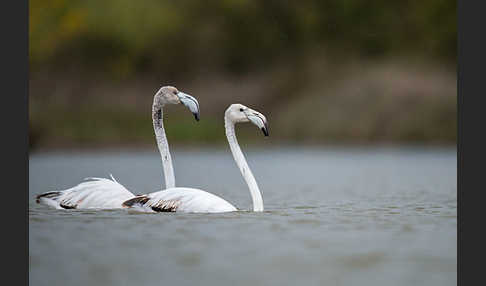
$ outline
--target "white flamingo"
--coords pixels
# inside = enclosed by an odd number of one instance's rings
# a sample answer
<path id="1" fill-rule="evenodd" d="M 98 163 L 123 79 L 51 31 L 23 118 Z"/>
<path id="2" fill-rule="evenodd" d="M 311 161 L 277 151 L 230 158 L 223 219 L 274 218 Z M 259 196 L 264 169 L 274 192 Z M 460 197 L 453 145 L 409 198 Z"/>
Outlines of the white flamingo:
<path id="1" fill-rule="evenodd" d="M 39 195 L 36 198 L 37 203 L 45 204 L 60 209 L 75 209 L 98 208 L 102 209 L 123 208 L 122 203 L 136 196 L 119 183 L 111 176 L 112 180 L 104 178 L 87 178 L 88 181 L 83 182 L 71 188 L 64 190 L 47 192 Z M 168 143 L 163 124 L 163 107 L 168 104 L 182 104 L 189 108 L 194 115 L 196 120 L 199 121 L 199 105 L 196 99 L 189 95 L 179 91 L 175 87 L 169 86 L 165 86 L 160 88 L 154 97 L 152 109 L 152 115 L 153 125 L 157 143 L 161 156 L 165 179 L 166 188 L 175 188 L 175 178 Z"/>
<path id="2" fill-rule="evenodd" d="M 153 212 L 184 212 L 207 213 L 215 213 L 237 211 L 235 207 L 225 200 L 215 195 L 199 189 L 175 187 L 177 188 L 169 188 L 165 190 L 144 195 L 137 196 L 124 202 L 122 206 Z M 243 177 L 248 185 L 253 204 L 253 211 L 258 212 L 263 211 L 263 199 L 255 179 L 238 144 L 234 127 L 235 123 L 246 122 L 251 122 L 258 126 L 263 132 L 265 136 L 268 136 L 268 128 L 266 118 L 260 113 L 241 104 L 232 104 L 226 111 L 224 115 L 226 134 L 234 159 L 240 170 Z"/>

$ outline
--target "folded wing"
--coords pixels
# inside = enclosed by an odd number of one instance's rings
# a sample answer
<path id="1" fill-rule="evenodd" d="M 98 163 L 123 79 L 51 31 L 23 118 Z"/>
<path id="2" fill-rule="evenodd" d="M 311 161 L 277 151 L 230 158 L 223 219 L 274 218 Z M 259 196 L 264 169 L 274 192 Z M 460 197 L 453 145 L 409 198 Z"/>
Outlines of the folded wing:
<path id="1" fill-rule="evenodd" d="M 204 213 L 229 212 L 238 210 L 225 200 L 217 196 L 202 190 L 190 188 L 182 188 L 176 187 L 148 194 L 137 196 L 126 201 L 122 204 L 124 207 L 133 208 L 143 211 L 156 212 L 183 212 Z"/>
<path id="2" fill-rule="evenodd" d="M 93 208 L 110 209 L 123 208 L 122 203 L 134 197 L 136 197 L 122 185 L 120 184 L 111 176 L 111 180 L 104 178 L 88 178 L 83 182 L 71 188 L 64 190 L 48 192 L 38 195 L 36 198 L 37 203 L 48 205 L 60 209 L 86 209 Z"/>

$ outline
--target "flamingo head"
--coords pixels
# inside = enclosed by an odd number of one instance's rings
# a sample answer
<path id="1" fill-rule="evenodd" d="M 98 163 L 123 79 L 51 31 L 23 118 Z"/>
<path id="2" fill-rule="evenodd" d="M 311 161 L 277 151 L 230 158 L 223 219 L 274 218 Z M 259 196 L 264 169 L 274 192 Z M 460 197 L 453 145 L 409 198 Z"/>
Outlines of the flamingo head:
<path id="1" fill-rule="evenodd" d="M 154 98 L 154 105 L 160 106 L 160 107 L 166 104 L 182 104 L 186 106 L 193 114 L 196 120 L 199 121 L 199 113 L 200 113 L 198 101 L 192 96 L 188 94 L 184 93 L 180 91 L 176 88 L 172 86 L 162 86 L 156 94 Z"/>
<path id="2" fill-rule="evenodd" d="M 265 136 L 269 136 L 268 129 L 268 123 L 266 118 L 264 115 L 257 111 L 247 107 L 241 104 L 233 104 L 228 107 L 224 115 L 234 123 L 250 122 L 256 125 L 260 129 L 261 129 Z"/>

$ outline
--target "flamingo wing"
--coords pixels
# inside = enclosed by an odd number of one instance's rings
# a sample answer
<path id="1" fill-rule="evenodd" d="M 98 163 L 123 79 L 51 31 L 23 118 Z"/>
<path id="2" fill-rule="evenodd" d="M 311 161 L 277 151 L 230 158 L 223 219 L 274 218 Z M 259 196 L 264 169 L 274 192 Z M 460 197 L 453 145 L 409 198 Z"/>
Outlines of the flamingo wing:
<path id="1" fill-rule="evenodd" d="M 44 204 L 59 209 L 82 209 L 95 208 L 106 209 L 123 208 L 122 203 L 131 198 L 135 197 L 132 193 L 119 183 L 111 175 L 111 180 L 104 178 L 88 178 L 83 182 L 71 188 L 64 190 L 47 192 L 39 195 L 35 198 L 37 203 Z"/>
<path id="2" fill-rule="evenodd" d="M 134 197 L 122 203 L 124 207 L 134 208 L 151 212 L 176 212 L 199 213 L 215 213 L 237 211 L 235 207 L 225 200 L 213 194 L 202 190 L 191 188 L 183 188 L 177 187 Z"/>

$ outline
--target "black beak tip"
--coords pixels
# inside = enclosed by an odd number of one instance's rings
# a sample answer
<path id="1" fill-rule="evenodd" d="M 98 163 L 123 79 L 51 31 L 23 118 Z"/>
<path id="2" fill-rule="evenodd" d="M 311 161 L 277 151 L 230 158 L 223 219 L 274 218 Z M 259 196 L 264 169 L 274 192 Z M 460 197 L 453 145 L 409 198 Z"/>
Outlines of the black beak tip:
<path id="1" fill-rule="evenodd" d="M 266 128 L 262 127 L 261 129 L 264 134 L 264 136 L 269 136 L 268 130 Z"/>

